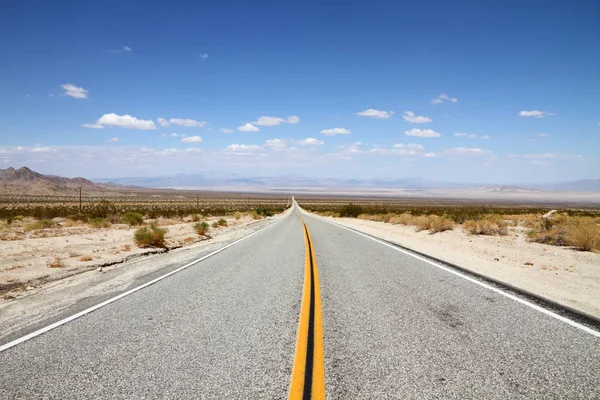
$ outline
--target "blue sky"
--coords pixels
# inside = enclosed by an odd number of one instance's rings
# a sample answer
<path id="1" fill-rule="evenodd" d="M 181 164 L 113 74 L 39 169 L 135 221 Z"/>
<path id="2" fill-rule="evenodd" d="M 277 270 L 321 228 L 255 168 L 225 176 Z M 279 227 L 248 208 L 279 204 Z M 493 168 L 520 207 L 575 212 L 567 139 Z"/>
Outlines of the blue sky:
<path id="1" fill-rule="evenodd" d="M 154 2 L 10 1 L 3 3 L 0 24 L 0 168 L 27 166 L 38 171 L 69 176 L 103 177 L 152 176 L 178 173 L 225 172 L 244 176 L 293 174 L 341 178 L 414 177 L 450 181 L 496 183 L 548 182 L 600 177 L 600 4 L 596 1 L 547 1 L 308 2 Z"/>

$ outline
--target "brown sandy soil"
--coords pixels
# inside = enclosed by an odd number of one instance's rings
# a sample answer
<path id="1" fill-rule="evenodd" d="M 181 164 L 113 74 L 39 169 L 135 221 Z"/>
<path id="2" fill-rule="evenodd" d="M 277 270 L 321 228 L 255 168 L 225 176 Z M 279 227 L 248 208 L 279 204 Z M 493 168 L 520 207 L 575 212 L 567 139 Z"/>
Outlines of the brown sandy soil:
<path id="1" fill-rule="evenodd" d="M 194 222 L 189 219 L 178 220 L 165 219 L 145 220 L 166 229 L 166 249 L 138 248 L 133 241 L 134 231 L 139 228 L 121 224 L 114 224 L 110 228 L 94 229 L 86 224 L 73 224 L 72 222 L 59 219 L 59 223 L 67 226 L 29 231 L 17 228 L 12 232 L 2 234 L 0 244 L 0 294 L 4 300 L 22 297 L 27 290 L 45 283 L 61 279 L 87 271 L 120 263 L 141 256 L 158 253 L 194 244 L 210 238 L 197 236 L 193 228 Z M 244 216 L 238 220 L 231 217 L 226 217 L 229 227 L 210 228 L 207 234 L 213 237 L 222 236 L 246 226 L 255 221 L 249 216 Z M 204 219 L 209 223 L 219 220 L 220 216 Z"/>
<path id="2" fill-rule="evenodd" d="M 469 235 L 460 229 L 432 234 L 427 231 L 415 232 L 415 227 L 348 218 L 335 218 L 327 217 L 327 219 L 343 225 L 404 246 L 526 290 L 588 313 L 600 317 L 600 253 L 584 252 L 568 248 L 528 242 L 525 228 L 509 228 L 508 236 L 485 236 Z"/>

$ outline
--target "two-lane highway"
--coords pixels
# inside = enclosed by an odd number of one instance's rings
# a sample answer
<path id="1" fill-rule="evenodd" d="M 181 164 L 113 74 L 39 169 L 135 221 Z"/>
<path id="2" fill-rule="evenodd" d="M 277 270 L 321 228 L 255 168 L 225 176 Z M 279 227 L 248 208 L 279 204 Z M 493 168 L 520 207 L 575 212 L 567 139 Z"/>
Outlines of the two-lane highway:
<path id="1" fill-rule="evenodd" d="M 312 399 L 320 396 L 318 368 L 324 364 L 324 390 L 330 399 L 393 398 L 600 398 L 600 337 L 451 272 L 350 231 L 295 210 L 283 220 L 205 260 L 83 316 L 8 349 L 0 353 L 0 398 L 202 398 L 211 399 L 306 398 L 305 381 L 311 379 Z M 306 374 L 307 361 L 313 371 L 309 379 Z M 308 357 L 310 337 L 313 342 L 312 357 Z"/>

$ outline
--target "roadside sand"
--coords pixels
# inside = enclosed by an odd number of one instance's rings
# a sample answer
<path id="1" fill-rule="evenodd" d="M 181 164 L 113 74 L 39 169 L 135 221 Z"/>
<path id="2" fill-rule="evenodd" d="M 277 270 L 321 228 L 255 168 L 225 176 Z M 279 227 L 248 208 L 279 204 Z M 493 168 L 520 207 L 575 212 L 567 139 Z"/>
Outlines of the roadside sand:
<path id="1" fill-rule="evenodd" d="M 203 240 L 193 231 L 193 222 L 157 221 L 167 227 L 167 244 L 173 249 L 168 252 L 146 256 L 147 252 L 157 249 L 138 249 L 133 243 L 133 233 L 136 229 L 123 226 L 89 232 L 73 232 L 69 235 L 7 242 L 0 240 L 0 252 L 3 256 L 0 262 L 0 282 L 15 279 L 24 280 L 29 279 L 30 283 L 3 294 L 11 297 L 0 298 L 0 339 L 14 336 L 20 331 L 52 319 L 60 315 L 71 315 L 80 308 L 90 307 L 94 302 L 88 303 L 89 299 L 107 298 L 158 275 L 198 258 L 198 254 L 206 254 L 284 217 L 289 211 L 259 221 L 245 215 L 239 220 L 227 218 L 229 226 L 210 229 L 211 240 Z M 69 266 L 60 269 L 48 268 L 46 262 L 56 256 L 65 256 L 72 252 L 94 255 L 93 262 L 80 262 L 78 257 L 69 257 L 63 261 Z M 10 270 L 5 267 L 16 264 L 15 258 L 27 267 Z M 100 271 L 98 265 L 113 263 Z M 221 218 L 217 217 L 205 219 L 210 223 Z M 35 285 L 30 281 L 43 277 Z M 122 250 L 127 245 L 131 245 L 131 250 Z M 194 242 L 188 241 L 187 237 L 195 237 Z"/>
<path id="2" fill-rule="evenodd" d="M 520 228 L 509 228 L 509 236 L 486 236 L 468 235 L 459 228 L 455 230 L 432 234 L 427 231 L 415 232 L 414 227 L 358 219 L 321 217 L 343 225 L 404 246 L 529 291 L 596 316 L 600 317 L 600 253 L 583 252 L 567 248 L 527 242 L 526 230 Z"/>

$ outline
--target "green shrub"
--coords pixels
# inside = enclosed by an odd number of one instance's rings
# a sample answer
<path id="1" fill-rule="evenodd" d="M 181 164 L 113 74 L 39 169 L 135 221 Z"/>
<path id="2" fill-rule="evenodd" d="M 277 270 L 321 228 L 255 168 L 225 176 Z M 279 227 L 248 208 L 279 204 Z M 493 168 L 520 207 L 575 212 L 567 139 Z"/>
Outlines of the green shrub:
<path id="1" fill-rule="evenodd" d="M 351 203 L 342 207 L 339 213 L 340 217 L 345 217 L 356 218 L 361 214 L 363 214 L 363 208 L 359 205 L 351 204 Z"/>
<path id="2" fill-rule="evenodd" d="M 214 228 L 218 228 L 219 226 L 218 222 L 214 221 L 216 222 L 213 222 L 211 226 Z"/>
<path id="3" fill-rule="evenodd" d="M 135 226 L 143 224 L 143 215 L 139 213 L 129 211 L 131 212 L 127 212 L 120 218 L 120 223 L 127 224 L 131 226 Z"/>
<path id="4" fill-rule="evenodd" d="M 43 219 L 43 220 L 36 221 L 25 225 L 24 228 L 25 231 L 35 230 L 42 229 L 50 228 L 54 226 L 54 222 L 51 220 L 47 219 Z"/>
<path id="5" fill-rule="evenodd" d="M 209 224 L 206 222 L 199 222 L 195 224 L 194 225 L 194 229 L 199 236 L 207 236 L 207 233 L 209 229 Z"/>
<path id="6" fill-rule="evenodd" d="M 192 221 L 195 222 L 199 222 L 201 218 L 202 217 L 198 214 L 193 214 L 192 217 Z"/>
<path id="7" fill-rule="evenodd" d="M 224 219 L 219 219 L 218 224 L 220 226 L 226 226 L 224 227 L 228 226 L 228 224 L 226 220 Z"/>
<path id="8" fill-rule="evenodd" d="M 134 234 L 134 240 L 136 245 L 141 248 L 153 247 L 160 248 L 165 248 L 165 241 L 164 237 L 167 230 L 159 228 L 154 224 L 151 224 L 150 227 L 145 226 L 138 229 L 136 231 Z"/>
<path id="9" fill-rule="evenodd" d="M 89 220 L 88 222 L 91 227 L 97 229 L 105 228 L 109 228 L 111 226 L 110 222 L 103 218 L 97 217 L 99 218 L 94 218 Z"/>

